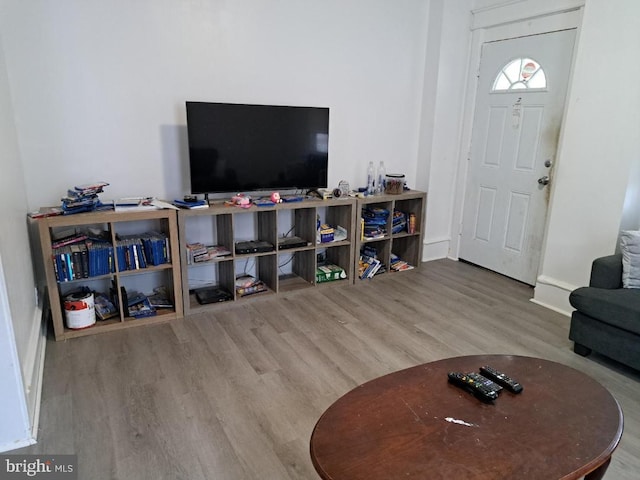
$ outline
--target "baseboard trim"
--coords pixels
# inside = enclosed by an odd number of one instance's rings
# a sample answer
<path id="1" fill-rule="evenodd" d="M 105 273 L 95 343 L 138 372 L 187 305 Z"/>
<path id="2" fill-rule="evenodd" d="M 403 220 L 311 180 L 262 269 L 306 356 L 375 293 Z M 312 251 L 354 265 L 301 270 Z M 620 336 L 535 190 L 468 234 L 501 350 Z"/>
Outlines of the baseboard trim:
<path id="1" fill-rule="evenodd" d="M 31 422 L 31 432 L 34 444 L 37 440 L 39 425 L 42 397 L 44 370 L 45 355 L 46 353 L 47 325 L 48 309 L 46 309 L 46 314 L 43 314 L 42 321 L 41 335 L 38 339 L 38 345 L 35 366 L 36 370 L 32 373 L 34 382 L 33 387 L 27 394 L 28 409 Z"/>
<path id="2" fill-rule="evenodd" d="M 35 439 L 31 438 L 9 443 L 0 444 L 0 453 L 12 452 L 11 451 L 32 445 L 36 443 Z"/>
<path id="3" fill-rule="evenodd" d="M 449 237 L 444 237 L 440 238 L 430 239 L 425 239 L 423 243 L 422 262 L 446 258 L 449 256 L 450 242 L 451 241 Z"/>
<path id="4" fill-rule="evenodd" d="M 530 301 L 531 302 L 556 312 L 565 316 L 571 317 L 571 313 L 565 310 L 563 310 L 554 306 L 540 301 L 535 299 L 536 298 L 531 298 Z"/>
<path id="5" fill-rule="evenodd" d="M 534 290 L 534 298 L 531 299 L 532 302 L 566 316 L 570 316 L 573 309 L 569 302 L 569 294 L 578 287 L 565 282 L 543 275 L 539 275 Z"/>
<path id="6" fill-rule="evenodd" d="M 48 305 L 48 299 L 44 298 L 40 305 L 35 309 L 33 321 L 34 329 L 30 343 L 32 347 L 27 355 L 27 359 L 23 373 L 23 380 L 31 433 L 32 439 L 32 443 L 36 443 L 39 424 L 44 372 L 44 366 L 46 349 L 47 327 L 47 321 L 50 311 Z"/>

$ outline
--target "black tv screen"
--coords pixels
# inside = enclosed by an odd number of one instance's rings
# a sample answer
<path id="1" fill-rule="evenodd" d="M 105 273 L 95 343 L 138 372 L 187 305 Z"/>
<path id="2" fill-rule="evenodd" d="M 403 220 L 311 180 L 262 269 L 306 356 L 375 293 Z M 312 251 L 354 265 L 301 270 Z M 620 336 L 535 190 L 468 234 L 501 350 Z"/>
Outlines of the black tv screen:
<path id="1" fill-rule="evenodd" d="M 195 194 L 208 193 L 315 189 L 327 186 L 329 115 L 329 109 L 316 107 L 258 105 L 202 102 L 186 102 L 190 170 L 191 192 Z"/>

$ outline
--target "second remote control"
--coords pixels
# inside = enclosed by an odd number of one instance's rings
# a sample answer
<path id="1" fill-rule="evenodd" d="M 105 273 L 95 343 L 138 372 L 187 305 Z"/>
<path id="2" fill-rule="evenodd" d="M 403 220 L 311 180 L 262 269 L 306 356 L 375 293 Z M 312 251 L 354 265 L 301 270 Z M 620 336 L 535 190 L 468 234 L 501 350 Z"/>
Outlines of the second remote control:
<path id="1" fill-rule="evenodd" d="M 480 368 L 480 373 L 484 376 L 504 387 L 508 390 L 514 393 L 518 393 L 522 392 L 523 388 L 521 384 L 509 377 L 505 374 L 489 366 L 484 366 Z"/>
<path id="2" fill-rule="evenodd" d="M 458 372 L 449 372 L 448 375 L 449 382 L 474 394 L 479 399 L 485 402 L 490 402 L 498 398 L 498 393 L 483 383 L 476 381 L 468 375 Z"/>

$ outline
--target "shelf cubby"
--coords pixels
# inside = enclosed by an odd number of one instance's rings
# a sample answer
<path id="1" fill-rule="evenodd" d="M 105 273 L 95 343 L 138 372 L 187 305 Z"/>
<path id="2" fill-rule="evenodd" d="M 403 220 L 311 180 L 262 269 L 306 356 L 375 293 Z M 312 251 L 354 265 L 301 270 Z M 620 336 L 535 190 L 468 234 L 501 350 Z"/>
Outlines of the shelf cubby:
<path id="1" fill-rule="evenodd" d="M 326 259 L 344 268 L 348 282 L 353 282 L 354 269 L 353 254 L 355 230 L 356 200 L 352 198 L 323 200 L 313 199 L 258 207 L 242 208 L 227 205 L 223 202 L 210 202 L 210 208 L 178 211 L 178 227 L 180 240 L 185 314 L 193 313 L 213 308 L 220 304 L 199 305 L 193 292 L 199 285 L 223 286 L 233 293 L 232 301 L 242 301 L 270 294 L 277 294 L 316 286 L 317 252 L 326 252 Z M 231 255 L 209 265 L 216 271 L 210 275 L 199 275 L 200 265 L 188 264 L 187 243 L 221 243 L 231 251 Z M 241 297 L 235 292 L 235 276 L 247 273 L 264 282 L 268 291 Z M 348 238 L 337 242 L 317 243 L 317 223 L 319 217 L 325 223 L 346 228 Z M 268 242 L 274 246 L 273 251 L 242 254 L 235 253 L 235 242 L 248 240 L 259 240 Z M 278 250 L 278 238 L 285 236 L 300 236 L 308 245 Z M 198 223 L 204 219 L 207 227 Z"/>
<path id="2" fill-rule="evenodd" d="M 43 257 L 44 269 L 55 339 L 60 340 L 115 330 L 126 327 L 174 320 L 183 316 L 183 307 L 178 236 L 177 214 L 175 210 L 151 210 L 130 212 L 101 211 L 41 218 L 30 221 L 36 222 Z M 68 233 L 76 234 L 86 232 L 89 238 L 75 244 L 86 246 L 98 244 L 117 250 L 118 241 L 123 236 L 143 236 L 150 232 L 156 232 L 163 238 L 164 252 L 168 261 L 157 265 L 148 263 L 140 257 L 130 258 L 130 268 L 118 261 L 118 256 L 114 252 L 110 273 L 89 276 L 92 267 L 82 266 L 85 276 L 75 279 L 76 271 L 71 280 L 61 279 L 54 249 L 52 245 L 55 239 Z M 120 309 L 116 316 L 106 320 L 98 320 L 90 327 L 79 329 L 68 328 L 65 317 L 64 304 L 65 297 L 82 289 L 109 295 L 112 288 L 115 295 L 112 299 Z M 174 307 L 157 309 L 154 316 L 135 318 L 128 316 L 128 308 L 124 308 L 121 288 L 146 294 L 153 293 L 154 288 L 163 287 Z M 69 261 L 76 270 L 83 263 L 74 257 Z"/>
<path id="3" fill-rule="evenodd" d="M 390 268 L 391 258 L 393 253 L 415 268 L 419 268 L 422 258 L 426 204 L 426 193 L 414 190 L 408 190 L 399 194 L 381 194 L 358 199 L 357 211 L 361 217 L 363 208 L 376 207 L 384 208 L 390 212 L 386 224 L 386 234 L 379 238 L 364 238 L 363 223 L 360 218 L 357 224 L 355 261 L 357 277 L 359 255 L 364 246 L 370 246 L 376 249 L 378 259 L 386 266 L 384 273 L 393 272 Z M 408 228 L 393 234 L 393 214 L 396 210 L 405 213 L 407 218 L 407 228 L 409 222 L 409 216 L 413 214 L 415 221 L 415 230 L 409 234 Z"/>

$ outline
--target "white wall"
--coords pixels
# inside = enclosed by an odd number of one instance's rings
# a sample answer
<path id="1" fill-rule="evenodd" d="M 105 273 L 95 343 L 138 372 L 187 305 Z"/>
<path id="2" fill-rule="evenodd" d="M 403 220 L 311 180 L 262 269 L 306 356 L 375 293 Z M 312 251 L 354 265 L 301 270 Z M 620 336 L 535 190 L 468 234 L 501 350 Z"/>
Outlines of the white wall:
<path id="1" fill-rule="evenodd" d="M 633 163 L 639 161 L 640 149 L 640 91 L 635 84 L 635 79 L 640 78 L 640 64 L 637 59 L 640 48 L 640 3 L 635 0 L 617 0 L 614 9 L 608 0 L 587 0 L 580 35 L 563 136 L 560 142 L 559 153 L 541 272 L 535 291 L 535 301 L 569 313 L 568 292 L 574 288 L 588 284 L 591 263 L 594 258 L 614 252 L 622 218 L 624 202 Z"/>
<path id="2" fill-rule="evenodd" d="M 39 309 L 35 303 L 34 287 L 35 287 L 26 223 L 25 207 L 27 203 L 13 117 L 1 38 L 0 34 L 0 172 L 0 227 L 0 386 L 0 413 L 0 451 L 18 447 L 31 442 L 31 424 L 36 422 L 36 402 L 42 351 L 38 352 L 42 345 Z"/>
<path id="3" fill-rule="evenodd" d="M 109 181 L 104 198 L 132 195 L 181 196 L 188 191 L 188 177 L 184 101 L 191 100 L 329 106 L 331 110 L 329 184 L 334 186 L 343 178 L 355 186 L 364 184 L 367 162 L 384 160 L 388 172 L 407 172 L 409 185 L 415 185 L 419 111 L 429 0 L 404 0 L 401 7 L 387 0 L 287 0 L 263 2 L 252 0 L 192 0 L 87 1 L 7 0 L 6 16 L 1 20 L 18 137 L 24 164 L 29 208 L 58 203 L 69 186 L 96 180 Z"/>
<path id="4" fill-rule="evenodd" d="M 429 23 L 422 105 L 421 134 L 418 155 L 419 189 L 428 191 L 425 238 L 423 257 L 425 261 L 448 256 L 451 242 L 453 213 L 455 198 L 455 186 L 460 155 L 463 111 L 465 103 L 465 89 L 468 79 L 469 53 L 471 38 L 471 1 L 459 1 L 433 0 L 430 5 Z"/>
<path id="5" fill-rule="evenodd" d="M 4 337 L 18 358 L 7 368 L 21 368 L 23 387 L 6 390 L 26 403 L 33 427 L 37 420 L 37 379 L 41 373 L 44 343 L 40 328 L 41 309 L 35 302 L 34 281 L 24 214 L 43 205 L 59 205 L 61 196 L 73 185 L 100 180 L 110 181 L 104 199 L 132 195 L 151 195 L 171 199 L 189 192 L 184 101 L 191 100 L 327 106 L 331 108 L 329 186 L 345 178 L 354 187 L 364 184 L 366 164 L 383 160 L 389 172 L 405 172 L 410 186 L 416 185 L 420 107 L 430 0 L 404 0 L 401 7 L 387 0 L 284 0 L 265 2 L 253 0 L 137 0 L 92 1 L 2 0 L 0 6 L 0 159 L 2 163 L 0 252 L 6 271 L 0 282 L 10 300 L 2 317 L 11 336 Z M 6 434 L 13 439 L 13 433 L 1 425 L 0 446 Z M 0 359 L 0 375 L 7 380 L 13 370 L 4 370 Z M 16 411 L 2 402 L 3 411 Z"/>

